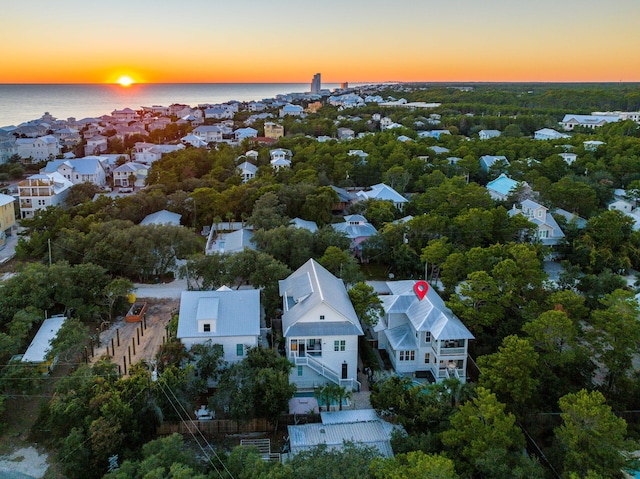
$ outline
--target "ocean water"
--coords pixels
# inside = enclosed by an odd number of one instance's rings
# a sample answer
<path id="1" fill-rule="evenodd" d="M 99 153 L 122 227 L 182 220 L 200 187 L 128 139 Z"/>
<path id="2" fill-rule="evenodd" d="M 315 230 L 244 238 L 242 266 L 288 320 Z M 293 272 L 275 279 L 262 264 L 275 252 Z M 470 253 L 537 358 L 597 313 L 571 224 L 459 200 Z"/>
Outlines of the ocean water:
<path id="1" fill-rule="evenodd" d="M 0 126 L 17 125 L 23 122 L 39 118 L 46 112 L 59 119 L 93 117 L 109 114 L 115 109 L 131 108 L 138 109 L 143 106 L 163 105 L 167 106 L 173 103 L 183 103 L 193 107 L 205 103 L 219 103 L 231 100 L 245 101 L 260 100 L 274 97 L 278 94 L 309 91 L 309 83 L 213 83 L 211 84 L 134 84 L 128 87 L 109 84 L 0 84 Z M 333 89 L 340 85 L 322 83 L 323 89 Z"/>

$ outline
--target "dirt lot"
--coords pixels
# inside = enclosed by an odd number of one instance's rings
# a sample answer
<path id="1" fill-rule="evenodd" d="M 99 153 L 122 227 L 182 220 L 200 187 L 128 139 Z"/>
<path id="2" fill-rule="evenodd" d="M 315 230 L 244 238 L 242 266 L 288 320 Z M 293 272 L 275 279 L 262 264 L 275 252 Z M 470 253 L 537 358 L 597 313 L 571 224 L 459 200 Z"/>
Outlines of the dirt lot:
<path id="1" fill-rule="evenodd" d="M 110 356 L 113 362 L 120 365 L 123 375 L 126 367 L 127 373 L 130 365 L 144 359 L 149 361 L 154 358 L 159 347 L 166 338 L 166 328 L 172 316 L 178 312 L 179 306 L 179 299 L 170 299 L 138 298 L 138 302 L 147 301 L 146 324 L 146 330 L 144 326 L 145 322 L 128 323 L 123 320 L 113 323 L 109 329 L 100 333 L 101 347 L 94 347 L 94 355 L 92 362 L 96 361 L 104 355 Z M 115 346 L 115 355 L 111 346 Z"/>

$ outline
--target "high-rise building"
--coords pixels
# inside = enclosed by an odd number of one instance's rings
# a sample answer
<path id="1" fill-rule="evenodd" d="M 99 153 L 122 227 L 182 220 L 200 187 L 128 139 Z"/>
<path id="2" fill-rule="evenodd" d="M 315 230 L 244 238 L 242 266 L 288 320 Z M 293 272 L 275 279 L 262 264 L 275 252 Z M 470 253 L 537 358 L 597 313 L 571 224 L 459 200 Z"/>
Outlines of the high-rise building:
<path id="1" fill-rule="evenodd" d="M 316 73 L 313 78 L 311 82 L 310 92 L 313 93 L 319 94 L 321 90 L 321 75 L 320 73 Z"/>
<path id="2" fill-rule="evenodd" d="M 345 90 L 349 88 L 348 82 L 343 82 L 342 84 L 341 82 L 341 87 L 339 87 L 343 90 Z"/>

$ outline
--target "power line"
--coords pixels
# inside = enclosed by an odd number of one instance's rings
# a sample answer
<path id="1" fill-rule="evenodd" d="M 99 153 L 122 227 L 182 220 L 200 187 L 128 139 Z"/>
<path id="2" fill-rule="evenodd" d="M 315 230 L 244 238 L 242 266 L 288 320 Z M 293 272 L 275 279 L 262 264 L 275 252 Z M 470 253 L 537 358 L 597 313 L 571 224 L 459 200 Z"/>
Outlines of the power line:
<path id="1" fill-rule="evenodd" d="M 208 461 L 220 477 L 221 479 L 225 479 L 224 478 L 221 473 L 215 465 L 207 452 L 198 439 L 195 435 L 191 427 L 187 423 L 183 417 L 181 413 L 175 405 L 173 401 L 169 396 L 160 381 L 157 381 L 157 383 L 170 404 L 180 419 L 180 420 L 185 426 L 187 430 L 191 435 L 193 439 L 196 443 Z M 205 439 L 205 442 L 209 448 L 211 447 Z M 199 428 L 195 427 L 196 431 Z"/>

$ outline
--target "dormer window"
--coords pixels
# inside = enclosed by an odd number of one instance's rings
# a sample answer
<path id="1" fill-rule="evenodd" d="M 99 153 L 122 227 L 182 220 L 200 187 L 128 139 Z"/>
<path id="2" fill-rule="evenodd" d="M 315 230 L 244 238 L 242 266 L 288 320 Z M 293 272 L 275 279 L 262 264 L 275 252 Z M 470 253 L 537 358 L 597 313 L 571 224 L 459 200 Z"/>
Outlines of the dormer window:
<path id="1" fill-rule="evenodd" d="M 319 318 L 320 320 L 324 320 L 325 319 L 325 315 L 320 315 Z"/>
<path id="2" fill-rule="evenodd" d="M 203 332 L 210 332 L 211 330 L 211 324 L 209 323 L 204 323 L 203 326 Z"/>

